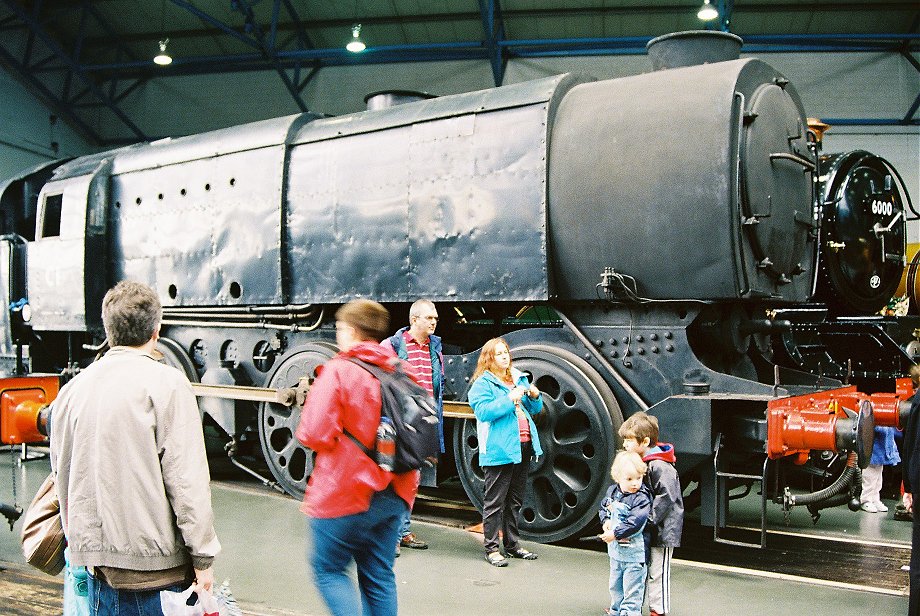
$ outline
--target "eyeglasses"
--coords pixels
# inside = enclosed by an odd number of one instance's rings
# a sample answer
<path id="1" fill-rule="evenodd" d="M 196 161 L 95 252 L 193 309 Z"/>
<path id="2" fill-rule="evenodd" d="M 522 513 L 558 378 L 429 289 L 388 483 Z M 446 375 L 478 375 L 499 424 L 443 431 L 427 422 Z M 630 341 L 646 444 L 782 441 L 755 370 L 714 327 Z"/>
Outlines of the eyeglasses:
<path id="1" fill-rule="evenodd" d="M 435 315 L 436 316 L 417 316 L 414 318 L 418 319 L 425 320 L 432 322 L 437 322 L 439 321 L 439 317 Z"/>

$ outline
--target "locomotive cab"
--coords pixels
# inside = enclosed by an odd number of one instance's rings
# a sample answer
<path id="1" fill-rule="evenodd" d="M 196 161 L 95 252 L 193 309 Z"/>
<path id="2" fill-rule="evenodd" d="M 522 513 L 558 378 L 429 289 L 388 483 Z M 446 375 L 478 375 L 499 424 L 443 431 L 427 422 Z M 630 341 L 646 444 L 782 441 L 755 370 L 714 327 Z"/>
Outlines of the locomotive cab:
<path id="1" fill-rule="evenodd" d="M 100 156 L 87 158 L 63 167 L 54 178 L 43 186 L 38 198 L 35 238 L 30 244 L 27 267 L 29 286 L 29 300 L 33 313 L 32 325 L 34 329 L 50 331 L 88 332 L 101 327 L 101 301 L 108 284 L 106 249 L 105 241 L 110 161 Z"/>

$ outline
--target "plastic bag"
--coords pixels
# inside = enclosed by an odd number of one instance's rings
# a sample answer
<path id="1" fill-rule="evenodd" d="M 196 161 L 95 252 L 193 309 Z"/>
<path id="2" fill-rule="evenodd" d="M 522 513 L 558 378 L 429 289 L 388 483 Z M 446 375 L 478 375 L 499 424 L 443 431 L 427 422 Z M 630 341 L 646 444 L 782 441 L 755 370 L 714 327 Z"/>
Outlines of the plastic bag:
<path id="1" fill-rule="evenodd" d="M 243 616 L 242 610 L 237 603 L 230 590 L 229 584 L 229 580 L 225 580 L 217 591 L 214 596 L 217 602 L 220 616 Z"/>
<path id="2" fill-rule="evenodd" d="M 64 588 L 63 611 L 64 616 L 90 616 L 90 604 L 87 585 L 87 571 L 85 567 L 72 565 L 69 561 L 69 549 L 65 551 Z"/>
<path id="3" fill-rule="evenodd" d="M 160 592 L 161 606 L 164 616 L 220 616 L 216 600 L 212 594 L 207 592 L 198 593 L 194 605 L 187 605 L 191 595 L 196 592 L 194 585 L 181 592 L 165 591 Z"/>
<path id="4" fill-rule="evenodd" d="M 200 593 L 194 605 L 186 605 L 194 591 L 194 585 L 181 592 L 161 591 L 160 596 L 162 609 L 165 616 L 244 616 L 230 590 L 229 580 L 225 580 L 216 593 Z"/>

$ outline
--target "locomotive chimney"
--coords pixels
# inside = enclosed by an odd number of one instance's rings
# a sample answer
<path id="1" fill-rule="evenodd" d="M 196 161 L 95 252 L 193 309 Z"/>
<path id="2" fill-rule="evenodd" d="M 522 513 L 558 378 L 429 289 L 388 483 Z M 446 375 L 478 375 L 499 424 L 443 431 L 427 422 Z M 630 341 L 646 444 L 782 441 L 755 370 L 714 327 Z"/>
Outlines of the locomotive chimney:
<path id="1" fill-rule="evenodd" d="M 666 34 L 650 40 L 646 46 L 654 71 L 739 59 L 743 40 L 738 36 L 727 32 L 702 30 L 695 30 Z"/>
<path id="2" fill-rule="evenodd" d="M 404 90 L 385 90 L 368 94 L 363 98 L 368 111 L 383 109 L 402 104 L 435 98 L 436 95 L 423 92 Z"/>

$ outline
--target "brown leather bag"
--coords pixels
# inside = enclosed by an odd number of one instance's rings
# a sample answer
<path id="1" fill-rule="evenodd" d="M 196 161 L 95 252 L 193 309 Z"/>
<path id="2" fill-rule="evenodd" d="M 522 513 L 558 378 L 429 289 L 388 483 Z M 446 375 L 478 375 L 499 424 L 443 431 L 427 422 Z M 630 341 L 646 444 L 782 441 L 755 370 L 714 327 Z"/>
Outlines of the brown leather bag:
<path id="1" fill-rule="evenodd" d="M 28 563 L 40 570 L 51 575 L 58 575 L 65 565 L 64 551 L 65 541 L 60 514 L 60 508 L 56 492 L 53 474 L 49 474 L 40 487 L 24 515 L 21 536 L 23 553 Z"/>

